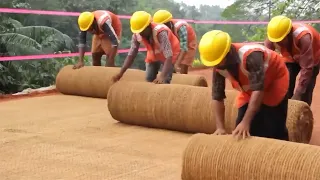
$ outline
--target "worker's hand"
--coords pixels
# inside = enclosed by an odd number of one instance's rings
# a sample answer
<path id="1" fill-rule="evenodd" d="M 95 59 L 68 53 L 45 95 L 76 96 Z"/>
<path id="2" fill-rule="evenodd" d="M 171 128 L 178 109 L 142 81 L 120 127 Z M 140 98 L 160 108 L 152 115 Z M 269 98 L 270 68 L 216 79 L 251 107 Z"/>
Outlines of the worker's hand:
<path id="1" fill-rule="evenodd" d="M 218 128 L 214 133 L 214 135 L 226 135 L 227 133 L 225 129 Z"/>
<path id="2" fill-rule="evenodd" d="M 115 82 L 119 81 L 121 79 L 123 75 L 124 74 L 119 73 L 118 74 L 112 77 L 112 81 Z"/>
<path id="3" fill-rule="evenodd" d="M 77 64 L 73 66 L 73 69 L 78 69 L 83 67 L 84 65 L 84 63 L 82 62 L 78 62 Z"/>
<path id="4" fill-rule="evenodd" d="M 153 83 L 158 84 L 164 84 L 164 78 L 160 76 L 154 80 Z"/>
<path id="5" fill-rule="evenodd" d="M 292 99 L 295 100 L 299 100 L 300 102 L 301 98 L 301 95 L 296 93 L 292 96 L 291 100 Z"/>
<path id="6" fill-rule="evenodd" d="M 180 64 L 176 63 L 174 66 L 176 73 L 180 73 L 181 71 L 181 69 Z"/>
<path id="7" fill-rule="evenodd" d="M 234 137 L 238 140 L 242 138 L 243 139 L 248 138 L 246 137 L 250 137 L 250 124 L 249 124 L 244 121 L 242 121 L 242 122 L 238 124 L 234 131 L 232 133 L 233 137 Z"/>

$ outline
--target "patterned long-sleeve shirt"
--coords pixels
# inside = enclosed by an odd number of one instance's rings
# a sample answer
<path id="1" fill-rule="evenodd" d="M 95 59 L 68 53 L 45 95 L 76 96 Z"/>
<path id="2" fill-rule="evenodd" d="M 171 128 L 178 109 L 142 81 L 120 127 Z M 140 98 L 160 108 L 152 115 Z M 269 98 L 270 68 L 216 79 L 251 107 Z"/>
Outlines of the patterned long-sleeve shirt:
<path id="1" fill-rule="evenodd" d="M 119 45 L 117 36 L 111 25 L 111 22 L 110 24 L 107 20 L 107 22 L 103 24 L 102 28 L 104 32 L 105 35 L 110 38 L 112 46 L 116 47 L 117 46 Z M 81 31 L 79 35 L 79 47 L 84 47 L 86 46 L 87 32 L 88 31 Z"/>
<path id="2" fill-rule="evenodd" d="M 168 33 L 165 31 L 163 31 L 158 34 L 158 38 L 160 45 L 161 50 L 165 58 L 168 58 L 173 56 L 173 54 L 170 41 L 169 40 Z M 137 40 L 135 35 L 133 35 L 132 38 L 131 43 L 131 47 L 129 52 L 128 55 L 132 55 L 136 52 L 138 51 L 140 44 L 141 43 Z M 153 41 L 152 35 L 149 41 L 150 41 L 151 44 L 155 43 Z"/>
<path id="3" fill-rule="evenodd" d="M 186 25 L 182 25 L 179 29 L 177 33 L 178 33 L 180 43 L 180 47 L 182 51 L 188 51 L 188 33 Z"/>
<path id="4" fill-rule="evenodd" d="M 303 93 L 305 92 L 311 79 L 313 73 L 312 72 L 313 67 L 315 66 L 314 62 L 313 55 L 312 41 L 310 35 L 304 35 L 299 41 L 298 45 L 297 45 L 300 49 L 301 50 L 299 55 L 294 56 L 294 58 L 300 66 L 301 68 L 300 76 L 298 85 L 296 89 L 296 92 Z M 266 47 L 272 50 L 275 50 L 275 47 L 273 43 L 267 39 L 264 43 Z"/>
<path id="5" fill-rule="evenodd" d="M 252 52 L 247 58 L 246 64 L 247 68 L 247 70 L 249 73 L 249 85 L 251 90 L 254 91 L 262 91 L 264 88 L 264 65 L 263 54 L 260 52 Z M 225 77 L 221 75 L 221 74 L 214 70 L 213 74 L 212 83 L 212 96 L 213 100 L 221 101 L 226 98 L 225 91 Z M 238 81 L 239 81 L 238 72 L 238 64 L 237 64 L 227 69 L 230 74 Z"/>

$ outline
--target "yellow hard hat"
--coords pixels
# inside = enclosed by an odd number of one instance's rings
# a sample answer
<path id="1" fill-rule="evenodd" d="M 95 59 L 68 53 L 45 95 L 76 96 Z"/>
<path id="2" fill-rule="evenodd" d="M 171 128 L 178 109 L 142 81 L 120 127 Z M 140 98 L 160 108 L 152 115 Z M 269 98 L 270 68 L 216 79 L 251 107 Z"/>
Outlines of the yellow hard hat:
<path id="1" fill-rule="evenodd" d="M 283 40 L 289 33 L 291 31 L 292 25 L 292 21 L 288 17 L 282 16 L 276 16 L 272 18 L 268 24 L 267 29 L 267 33 L 268 39 L 272 42 L 279 42 Z"/>
<path id="2" fill-rule="evenodd" d="M 78 20 L 78 24 L 81 31 L 87 31 L 90 27 L 92 24 L 94 20 L 94 14 L 90 12 L 83 12 L 79 15 Z"/>
<path id="3" fill-rule="evenodd" d="M 224 32 L 220 30 L 213 30 L 204 34 L 201 39 L 199 43 L 199 48 L 200 58 L 202 62 L 205 66 L 215 66 L 219 64 L 225 57 L 229 51 L 231 46 L 231 38 L 228 33 Z"/>
<path id="4" fill-rule="evenodd" d="M 152 19 L 150 14 L 144 11 L 137 11 L 131 16 L 130 20 L 130 24 L 131 30 L 133 33 L 140 33 L 151 23 Z"/>
<path id="5" fill-rule="evenodd" d="M 159 10 L 154 14 L 153 19 L 153 21 L 156 23 L 161 24 L 169 22 L 172 18 L 173 17 L 171 13 L 169 11 L 165 10 Z"/>

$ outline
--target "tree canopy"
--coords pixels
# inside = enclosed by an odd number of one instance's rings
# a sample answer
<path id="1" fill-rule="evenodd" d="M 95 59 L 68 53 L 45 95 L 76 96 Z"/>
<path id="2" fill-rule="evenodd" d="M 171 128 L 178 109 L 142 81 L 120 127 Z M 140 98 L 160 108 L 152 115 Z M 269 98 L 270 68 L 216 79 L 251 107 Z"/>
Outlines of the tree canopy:
<path id="1" fill-rule="evenodd" d="M 260 1 L 252 0 L 237 0 L 231 5 L 224 9 L 217 6 L 201 5 L 197 7 L 182 3 L 178 3 L 172 0 L 98 0 L 58 0 L 54 1 L 44 0 L 1 0 L 0 7 L 13 8 L 20 8 L 77 12 L 99 10 L 109 10 L 117 14 L 130 15 L 138 10 L 143 10 L 152 14 L 161 9 L 167 9 L 178 19 L 211 20 L 230 20 L 257 21 L 268 21 L 270 17 L 282 14 L 294 19 L 301 20 L 306 20 L 317 19 L 320 15 L 320 2 L 309 0 L 264 0 Z M 12 14 L 2 13 L 0 17 L 0 56 L 9 56 L 42 54 L 68 52 L 77 52 L 78 37 L 79 31 L 77 24 L 77 17 L 71 16 L 57 16 L 26 14 Z M 14 93 L 30 87 L 35 88 L 46 86 L 54 84 L 55 77 L 60 68 L 67 64 L 75 64 L 78 58 L 66 58 L 39 60 L 18 61 L 0 62 L 0 93 Z M 208 31 L 215 29 L 219 29 L 227 32 L 231 35 L 233 42 L 254 41 L 262 41 L 266 36 L 266 25 L 244 25 L 200 24 L 191 24 L 195 29 L 199 41 L 202 35 Z M 129 48 L 132 34 L 129 27 L 129 19 L 122 19 L 123 31 L 123 37 L 121 41 L 121 48 Z M 140 52 L 132 68 L 145 69 L 144 63 L 145 52 Z M 127 54 L 119 54 L 116 58 L 116 65 L 121 66 Z M 90 56 L 85 58 L 87 66 L 91 63 Z M 312 24 L 319 30 L 320 24 Z M 87 51 L 90 50 L 91 43 L 88 43 Z M 91 42 L 91 36 L 89 36 L 88 42 Z"/>

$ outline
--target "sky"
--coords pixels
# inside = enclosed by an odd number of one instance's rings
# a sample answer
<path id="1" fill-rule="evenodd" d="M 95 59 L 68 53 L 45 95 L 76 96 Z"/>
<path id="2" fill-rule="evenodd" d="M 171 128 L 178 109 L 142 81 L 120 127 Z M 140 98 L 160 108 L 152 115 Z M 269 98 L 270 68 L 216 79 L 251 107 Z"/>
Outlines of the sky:
<path id="1" fill-rule="evenodd" d="M 194 5 L 198 7 L 201 5 L 199 4 L 210 5 L 217 5 L 221 7 L 222 8 L 224 8 L 232 4 L 235 0 L 175 0 L 173 1 L 179 2 L 183 2 L 189 5 Z"/>

